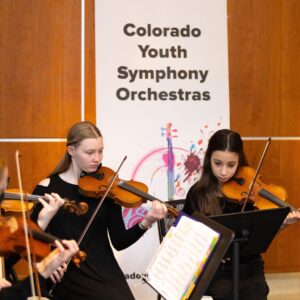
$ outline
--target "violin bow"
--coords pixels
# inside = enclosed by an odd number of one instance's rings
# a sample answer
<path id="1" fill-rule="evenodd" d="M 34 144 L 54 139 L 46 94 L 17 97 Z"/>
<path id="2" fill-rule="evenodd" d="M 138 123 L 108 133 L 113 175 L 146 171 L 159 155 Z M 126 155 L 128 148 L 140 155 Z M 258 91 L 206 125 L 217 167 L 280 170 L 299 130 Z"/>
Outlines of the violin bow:
<path id="1" fill-rule="evenodd" d="M 24 200 L 23 193 L 21 193 L 20 198 L 22 210 L 22 217 L 24 226 L 24 230 L 26 249 L 27 256 L 28 262 L 28 266 L 30 282 L 32 297 L 34 299 L 36 299 L 36 293 L 34 281 L 33 274 L 32 262 L 30 252 L 30 247 L 28 233 L 27 218 L 26 220 L 25 205 Z M 20 166 L 19 159 L 19 151 L 17 150 L 15 154 L 16 164 L 17 173 L 19 189 L 22 191 L 23 190 L 22 185 Z M 38 295 L 38 299 L 41 300 L 41 293 L 38 274 L 36 268 L 34 273 L 36 281 Z M 33 259 L 36 264 L 36 258 L 37 257 L 33 256 Z M 32 237 L 32 232 L 31 234 L 31 239 Z"/>
<path id="2" fill-rule="evenodd" d="M 3 256 L 0 256 L 0 279 L 4 279 L 5 277 L 5 265 Z M 1 212 L 0 214 L 1 216 Z"/>
<path id="3" fill-rule="evenodd" d="M 0 279 L 6 278 L 5 277 L 5 267 L 4 260 L 3 256 L 0 256 Z M 1 215 L 1 209 L 0 211 L 0 217 Z"/>
<path id="4" fill-rule="evenodd" d="M 269 137 L 265 146 L 265 148 L 263 152 L 258 165 L 254 176 L 250 186 L 249 191 L 247 195 L 246 199 L 243 204 L 241 211 L 241 213 L 243 213 L 246 207 L 246 205 L 248 201 L 252 191 L 258 175 L 265 157 L 266 154 L 271 142 L 271 137 Z"/>
<path id="5" fill-rule="evenodd" d="M 104 201 L 111 189 L 116 179 L 121 168 L 123 164 L 127 158 L 127 156 L 125 156 L 119 166 L 117 170 L 112 178 L 110 183 L 106 191 L 100 200 L 92 215 L 89 220 L 82 233 L 77 242 L 78 246 L 79 246 L 83 239 L 90 226 L 97 214 Z"/>
<path id="6" fill-rule="evenodd" d="M 6 278 L 5 277 L 5 268 L 4 257 L 2 256 L 0 256 L 0 279 Z M 1 207 L 1 205 L 2 195 L 0 195 L 0 209 Z M 1 208 L 0 211 L 0 217 L 2 214 L 2 210 Z M 0 192 L 1 194 L 1 190 Z"/>

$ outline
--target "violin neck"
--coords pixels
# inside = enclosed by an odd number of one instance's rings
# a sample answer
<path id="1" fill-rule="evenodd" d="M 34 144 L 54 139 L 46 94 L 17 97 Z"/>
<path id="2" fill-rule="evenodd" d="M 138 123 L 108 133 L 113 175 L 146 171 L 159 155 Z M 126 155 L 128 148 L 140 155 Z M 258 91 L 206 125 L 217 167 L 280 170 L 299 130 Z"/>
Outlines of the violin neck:
<path id="1" fill-rule="evenodd" d="M 13 193 L 5 192 L 3 195 L 3 199 L 12 200 L 21 200 L 21 194 L 17 193 Z M 35 195 L 31 195 L 23 194 L 23 198 L 26 200 L 34 202 L 37 202 L 38 200 L 38 198 L 44 198 L 42 199 L 46 200 L 43 196 Z"/>
<path id="2" fill-rule="evenodd" d="M 140 196 L 142 198 L 152 201 L 156 200 L 158 199 L 149 194 L 144 192 L 129 184 L 121 180 L 118 183 L 118 185 L 119 187 L 131 192 L 136 195 Z"/>
<path id="3" fill-rule="evenodd" d="M 32 232 L 33 238 L 50 244 L 54 244 L 55 240 L 61 240 L 45 232 L 35 231 L 37 230 L 32 230 Z"/>
<path id="4" fill-rule="evenodd" d="M 121 180 L 118 182 L 118 186 L 139 196 L 144 199 L 146 199 L 150 201 L 152 201 L 156 200 L 161 202 L 165 204 L 168 210 L 171 215 L 176 218 L 178 215 L 178 213 L 174 207 L 169 204 L 164 202 L 165 201 L 160 200 L 153 196 L 149 194 L 144 192 L 137 188 L 132 186 Z"/>
<path id="5" fill-rule="evenodd" d="M 280 207 L 289 207 L 292 211 L 296 210 L 293 206 L 288 203 L 284 201 L 283 201 L 265 189 L 262 189 L 257 193 L 261 196 L 266 199 L 267 199 Z"/>

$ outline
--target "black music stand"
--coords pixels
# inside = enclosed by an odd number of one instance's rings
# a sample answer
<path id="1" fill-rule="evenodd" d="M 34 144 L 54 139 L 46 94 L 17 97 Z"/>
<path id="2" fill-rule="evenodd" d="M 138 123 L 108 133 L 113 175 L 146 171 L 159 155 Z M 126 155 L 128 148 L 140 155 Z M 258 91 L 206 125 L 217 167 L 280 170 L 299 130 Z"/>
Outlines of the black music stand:
<path id="1" fill-rule="evenodd" d="M 228 255 L 232 255 L 233 285 L 233 300 L 239 299 L 239 258 L 243 256 L 253 255 L 263 253 L 267 250 L 272 241 L 279 230 L 286 217 L 290 211 L 290 207 L 282 207 L 284 208 L 279 208 L 264 210 L 247 211 L 242 213 L 236 213 L 213 216 L 209 217 L 213 220 L 234 231 L 235 235 L 235 239 L 233 241 L 231 246 L 228 251 Z"/>
<path id="2" fill-rule="evenodd" d="M 234 232 L 220 224 L 197 212 L 192 213 L 192 218 L 204 224 L 214 230 L 220 234 L 220 238 L 207 262 L 205 267 L 198 279 L 194 288 L 191 294 L 188 299 L 191 300 L 199 300 L 204 295 L 209 284 L 214 275 L 218 268 L 234 237 Z M 157 290 L 144 278 L 143 280 L 151 286 L 158 294 L 160 298 L 161 296 Z"/>

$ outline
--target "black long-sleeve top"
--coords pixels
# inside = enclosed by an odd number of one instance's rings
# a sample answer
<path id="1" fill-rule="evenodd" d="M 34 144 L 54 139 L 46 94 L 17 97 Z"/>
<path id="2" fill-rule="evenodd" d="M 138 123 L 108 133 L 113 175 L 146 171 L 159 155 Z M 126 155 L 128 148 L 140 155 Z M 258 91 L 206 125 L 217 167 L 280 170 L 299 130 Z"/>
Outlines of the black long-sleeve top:
<path id="1" fill-rule="evenodd" d="M 125 277 L 118 264 L 114 256 L 110 243 L 110 240 L 116 250 L 121 250 L 126 248 L 138 240 L 145 232 L 137 224 L 130 229 L 126 229 L 123 220 L 121 207 L 115 203 L 112 199 L 106 198 L 96 216 L 80 245 L 80 250 L 85 251 L 87 255 L 87 259 L 82 263 L 80 269 L 70 264 L 61 283 L 56 286 L 54 290 L 55 299 L 68 299 L 77 300 L 82 299 L 97 300 L 95 299 L 125 300 L 134 299 L 132 294 L 127 284 Z M 74 239 L 77 241 L 90 218 L 99 200 L 85 197 L 79 194 L 77 185 L 71 184 L 64 181 L 57 175 L 50 177 L 50 183 L 48 187 L 38 185 L 32 193 L 42 195 L 46 193 L 56 192 L 63 198 L 76 201 L 77 203 L 82 201 L 87 203 L 89 208 L 87 213 L 79 216 L 64 209 L 60 208 L 47 227 L 47 231 L 53 235 L 63 239 Z M 38 214 L 42 207 L 41 205 L 37 205 L 32 215 L 32 220 L 37 220 Z"/>

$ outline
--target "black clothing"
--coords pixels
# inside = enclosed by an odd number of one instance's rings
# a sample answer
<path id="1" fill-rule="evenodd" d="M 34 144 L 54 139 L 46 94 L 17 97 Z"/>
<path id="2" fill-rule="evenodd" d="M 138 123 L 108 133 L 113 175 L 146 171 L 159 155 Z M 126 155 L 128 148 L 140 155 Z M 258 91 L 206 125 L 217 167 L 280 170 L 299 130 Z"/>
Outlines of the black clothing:
<path id="1" fill-rule="evenodd" d="M 255 255 L 239 257 L 239 299 L 244 300 L 266 300 L 269 292 L 269 289 L 264 276 L 264 263 L 260 254 Z M 222 262 L 207 289 L 206 295 L 212 296 L 215 300 L 232 300 L 232 275 L 233 277 L 231 259 L 230 257 L 225 259 L 225 263 Z M 242 207 L 241 203 L 231 201 L 231 200 L 221 196 L 219 199 L 216 199 L 219 203 L 223 213 L 224 214 L 240 212 Z M 193 209 L 190 203 L 194 186 L 192 186 L 188 193 L 183 210 L 183 212 L 191 215 L 193 213 Z M 253 210 L 254 208 L 252 204 L 248 203 L 246 206 L 246 210 Z"/>
<path id="2" fill-rule="evenodd" d="M 80 268 L 75 267 L 72 262 L 70 263 L 61 283 L 57 284 L 54 290 L 54 299 L 91 300 L 107 299 L 114 300 L 129 300 L 134 298 L 123 274 L 115 258 L 109 241 L 108 232 L 112 244 L 116 250 L 123 250 L 138 240 L 145 232 L 137 224 L 130 229 L 126 230 L 122 216 L 121 206 L 115 204 L 112 199 L 106 198 L 80 245 L 80 250 L 85 251 L 87 255 L 87 259 L 82 263 Z M 80 202 L 86 202 L 89 208 L 87 213 L 80 216 L 60 208 L 47 227 L 47 232 L 60 238 L 78 240 L 99 201 L 94 198 L 88 198 L 80 195 L 78 191 L 78 186 L 73 184 L 68 183 L 62 180 L 59 175 L 55 175 L 50 178 L 50 183 L 48 187 L 38 185 L 32 193 L 42 195 L 46 193 L 57 192 L 62 198 L 66 198 Z M 39 212 L 43 206 L 38 205 L 35 209 L 32 215 L 33 220 L 37 220 Z"/>
<path id="3" fill-rule="evenodd" d="M 5 257 L 4 256 L 5 272 L 5 278 L 12 282 L 17 282 L 18 280 L 17 274 L 16 273 L 14 269 L 14 265 L 21 259 L 20 255 L 16 253 L 11 253 L 11 254 Z"/>
<path id="4" fill-rule="evenodd" d="M 23 280 L 13 284 L 11 287 L 6 288 L 2 288 L 0 291 L 0 300 L 27 300 L 28 297 L 32 296 L 29 278 L 27 278 Z M 41 276 L 39 276 L 40 285 L 42 292 L 42 296 L 46 296 L 46 295 L 43 291 L 47 290 L 46 289 L 46 280 Z"/>

